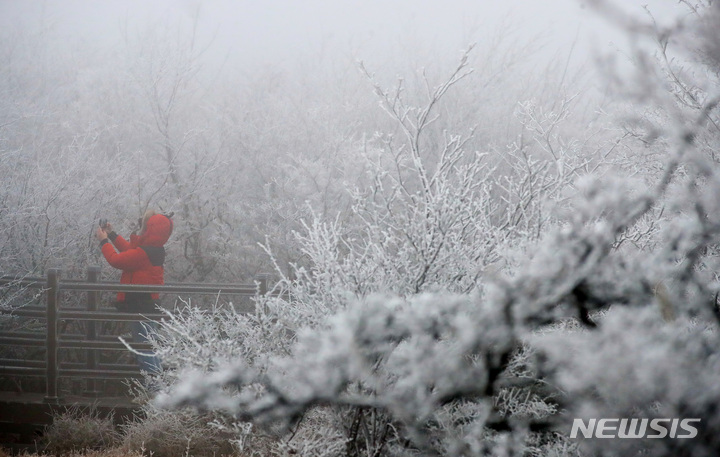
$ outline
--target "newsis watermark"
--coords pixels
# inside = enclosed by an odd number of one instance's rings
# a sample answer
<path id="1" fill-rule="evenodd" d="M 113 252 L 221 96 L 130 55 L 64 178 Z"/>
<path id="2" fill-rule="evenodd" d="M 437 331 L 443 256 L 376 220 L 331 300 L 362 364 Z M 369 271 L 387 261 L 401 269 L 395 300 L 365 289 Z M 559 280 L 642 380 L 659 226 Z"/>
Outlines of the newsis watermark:
<path id="1" fill-rule="evenodd" d="M 570 438 L 577 439 L 579 433 L 585 438 L 593 438 L 608 439 L 612 438 L 629 439 L 660 439 L 664 438 L 681 439 L 688 439 L 695 438 L 698 434 L 698 428 L 694 425 L 702 420 L 698 418 L 651 418 L 612 418 L 588 419 L 586 423 L 583 419 L 574 418 Z"/>

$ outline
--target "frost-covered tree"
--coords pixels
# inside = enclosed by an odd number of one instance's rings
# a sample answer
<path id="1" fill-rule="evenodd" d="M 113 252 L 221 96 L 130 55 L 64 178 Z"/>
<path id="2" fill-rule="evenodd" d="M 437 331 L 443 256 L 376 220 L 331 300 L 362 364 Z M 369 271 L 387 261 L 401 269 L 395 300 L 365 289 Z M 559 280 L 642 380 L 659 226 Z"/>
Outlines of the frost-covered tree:
<path id="1" fill-rule="evenodd" d="M 464 137 L 430 129 L 438 119 L 437 108 L 446 94 L 470 74 L 467 52 L 450 76 L 429 93 L 423 106 L 410 106 L 400 84 L 390 96 L 365 69 L 383 109 L 396 124 L 400 135 L 380 134 L 362 144 L 368 179 L 365 187 L 350 187 L 353 215 L 328 221 L 322 214 L 314 214 L 296 238 L 308 261 L 294 266 L 294 276 L 283 276 L 279 288 L 292 299 L 272 298 L 262 301 L 255 316 L 239 316 L 229 309 L 207 314 L 192 309 L 188 318 L 175 318 L 158 344 L 170 366 L 182 367 L 186 361 L 204 373 L 240 354 L 262 372 L 269 358 L 290 354 L 296 333 L 306 328 L 325 328 L 327 317 L 375 293 L 384 292 L 409 296 L 428 291 L 479 293 L 482 289 L 481 277 L 493 268 L 498 274 L 501 254 L 510 245 L 531 242 L 551 218 L 541 210 L 544 199 L 551 195 L 555 200 L 578 173 L 576 161 L 585 163 L 581 157 L 568 158 L 569 151 L 560 151 L 553 160 L 531 157 L 531 148 L 512 146 L 507 155 L 525 158 L 521 166 L 501 174 L 486 161 L 487 154 L 465 150 L 472 137 L 472 130 Z M 347 405 L 339 411 L 352 454 L 371 455 L 401 440 L 392 417 L 381 407 Z M 363 391 L 376 388 L 359 381 L 355 388 Z M 552 129 L 562 123 L 562 118 L 549 120 Z M 170 372 L 170 382 L 178 374 Z"/>
<path id="2" fill-rule="evenodd" d="M 117 199 L 112 198 L 113 188 L 118 182 L 117 176 L 107 172 L 98 153 L 104 146 L 104 138 L 111 129 L 85 117 L 87 98 L 75 82 L 89 74 L 93 56 L 75 57 L 81 62 L 66 62 L 56 57 L 67 50 L 55 40 L 50 30 L 42 30 L 34 35 L 6 30 L 1 39 L 4 65 L 0 89 L 3 101 L 0 107 L 0 175 L 2 179 L 0 195 L 0 270 L 14 274 L 41 274 L 50 266 L 61 266 L 72 272 L 96 261 L 91 249 L 92 229 L 103 210 L 112 208 Z"/>
<path id="3" fill-rule="evenodd" d="M 309 411 L 329 406 L 383 414 L 390 438 L 380 447 L 359 447 L 369 455 L 577 455 L 626 455 L 642 451 L 657 455 L 716 455 L 720 449 L 717 381 L 720 313 L 716 300 L 718 260 L 711 254 L 720 234 L 720 175 L 712 154 L 718 147 L 717 27 L 718 3 L 699 6 L 688 3 L 696 13 L 679 26 L 660 30 L 651 22 L 633 21 L 630 25 L 638 40 L 657 39 L 663 53 L 673 52 L 688 65 L 682 77 L 670 59 L 665 73 L 639 47 L 636 61 L 639 83 L 631 85 L 639 112 L 649 113 L 637 137 L 662 151 L 661 166 L 654 175 L 633 178 L 618 172 L 577 178 L 570 199 L 561 206 L 557 218 L 544 225 L 521 260 L 491 274 L 472 276 L 478 286 L 453 288 L 450 252 L 441 270 L 428 276 L 423 254 L 444 258 L 432 241 L 451 236 L 452 230 L 443 230 L 443 210 L 467 216 L 468 205 L 432 207 L 433 176 L 442 176 L 442 159 L 428 168 L 419 153 L 418 130 L 430 111 L 402 109 L 401 99 L 378 89 L 383 102 L 409 140 L 390 163 L 398 168 L 378 177 L 357 214 L 376 217 L 367 226 L 387 229 L 376 234 L 339 230 L 331 223 L 311 223 L 302 239 L 309 252 L 333 254 L 313 259 L 316 267 L 300 271 L 298 279 L 281 282 L 294 296 L 288 302 L 269 298 L 258 303 L 258 312 L 239 323 L 245 334 L 286 342 L 280 347 L 257 351 L 241 344 L 231 358 L 219 349 L 223 339 L 197 342 L 194 352 L 211 346 L 209 364 L 183 373 L 180 382 L 157 401 L 168 406 L 188 405 L 225 412 L 237 420 L 292 426 Z M 567 437 L 574 418 L 699 418 L 698 435 L 693 439 L 571 440 Z M 653 243 L 623 243 L 630 235 L 641 238 L 648 220 L 652 221 Z M 445 145 L 450 158 L 461 139 L 447 135 Z M 422 238 L 413 239 L 413 225 L 419 220 L 426 229 Z M 466 175 L 461 172 L 446 177 L 448 189 Z M 472 167 L 473 155 L 452 165 Z M 403 237 L 409 241 L 403 245 L 382 244 Z M 358 288 L 351 279 L 360 277 L 367 289 Z M 572 171 L 593 171 L 591 162 Z M 392 275 L 398 264 L 409 269 Z M 468 197 L 483 199 L 483 192 Z M 606 2 L 593 2 L 608 10 Z M 410 172 L 417 180 L 404 179 Z"/>

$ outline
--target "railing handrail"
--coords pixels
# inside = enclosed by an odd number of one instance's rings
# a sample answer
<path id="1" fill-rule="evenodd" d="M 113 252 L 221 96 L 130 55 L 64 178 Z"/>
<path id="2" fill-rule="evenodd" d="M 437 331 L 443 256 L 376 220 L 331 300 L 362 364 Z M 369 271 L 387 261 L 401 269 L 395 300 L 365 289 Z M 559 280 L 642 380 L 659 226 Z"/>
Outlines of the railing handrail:
<path id="1" fill-rule="evenodd" d="M 235 284 L 213 283 L 168 283 L 161 285 L 122 284 L 111 281 L 104 281 L 92 282 L 80 279 L 62 279 L 57 286 L 62 290 L 109 292 L 155 292 L 211 294 L 254 295 L 258 290 L 258 284 L 261 288 L 264 278 L 256 279 L 257 284 Z M 48 288 L 47 278 L 18 278 L 7 275 L 0 277 L 0 285 L 15 285 L 34 288 Z"/>
<path id="2" fill-rule="evenodd" d="M 154 285 L 122 284 L 105 282 L 99 283 L 90 283 L 82 282 L 80 283 L 60 283 L 59 288 L 63 290 L 110 292 L 155 292 L 159 293 L 163 292 L 170 293 L 226 294 L 253 295 L 258 291 L 257 285 L 218 285 L 208 286 L 197 284 L 176 284 Z"/>

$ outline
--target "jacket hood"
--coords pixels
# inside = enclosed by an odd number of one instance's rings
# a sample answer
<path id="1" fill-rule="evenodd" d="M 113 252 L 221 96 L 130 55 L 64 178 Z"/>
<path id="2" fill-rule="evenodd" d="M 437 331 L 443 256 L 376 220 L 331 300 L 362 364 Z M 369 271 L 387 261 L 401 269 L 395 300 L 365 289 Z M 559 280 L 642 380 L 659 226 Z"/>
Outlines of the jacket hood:
<path id="1" fill-rule="evenodd" d="M 164 215 L 157 214 L 150 217 L 147 221 L 145 233 L 139 236 L 138 245 L 162 247 L 167 242 L 173 231 L 173 224 L 172 219 Z"/>

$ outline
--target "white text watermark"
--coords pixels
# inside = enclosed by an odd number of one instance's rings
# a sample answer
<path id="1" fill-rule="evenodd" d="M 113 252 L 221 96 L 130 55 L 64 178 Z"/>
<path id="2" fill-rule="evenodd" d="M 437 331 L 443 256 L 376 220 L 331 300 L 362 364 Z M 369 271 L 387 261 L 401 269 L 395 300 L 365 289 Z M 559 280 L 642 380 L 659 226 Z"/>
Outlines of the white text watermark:
<path id="1" fill-rule="evenodd" d="M 700 418 L 687 418 L 683 419 L 675 418 L 634 418 L 630 419 L 624 418 L 612 418 L 590 419 L 586 422 L 582 419 L 574 418 L 570 438 L 577 438 L 579 433 L 586 438 L 619 438 L 624 439 L 667 438 L 686 439 L 695 438 L 698 434 L 698 429 L 692 424 L 701 422 Z"/>

